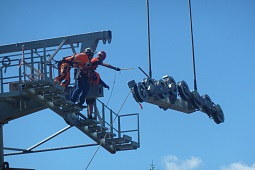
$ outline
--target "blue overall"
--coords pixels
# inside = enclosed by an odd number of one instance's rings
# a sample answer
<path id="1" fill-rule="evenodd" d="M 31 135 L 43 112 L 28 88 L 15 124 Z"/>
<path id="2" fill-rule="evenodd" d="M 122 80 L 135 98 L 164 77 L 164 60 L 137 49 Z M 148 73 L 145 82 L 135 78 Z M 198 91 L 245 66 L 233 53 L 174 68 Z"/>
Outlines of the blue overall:
<path id="1" fill-rule="evenodd" d="M 76 102 L 78 97 L 79 97 L 79 102 L 80 104 L 84 104 L 85 100 L 86 95 L 87 96 L 89 89 L 89 81 L 87 75 L 82 72 L 81 72 L 79 77 L 78 78 L 78 83 L 75 89 L 72 94 L 71 100 L 72 102 Z"/>

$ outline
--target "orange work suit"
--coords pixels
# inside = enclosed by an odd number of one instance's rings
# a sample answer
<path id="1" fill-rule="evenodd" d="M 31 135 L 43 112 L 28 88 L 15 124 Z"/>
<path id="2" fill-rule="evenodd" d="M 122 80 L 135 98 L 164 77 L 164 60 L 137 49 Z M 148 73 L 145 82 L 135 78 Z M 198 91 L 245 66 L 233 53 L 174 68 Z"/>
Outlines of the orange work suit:
<path id="1" fill-rule="evenodd" d="M 54 82 L 60 83 L 60 85 L 66 88 L 70 83 L 70 68 L 71 70 L 70 64 L 66 62 L 62 62 L 62 63 L 59 67 L 59 76 L 57 76 L 54 80 Z"/>

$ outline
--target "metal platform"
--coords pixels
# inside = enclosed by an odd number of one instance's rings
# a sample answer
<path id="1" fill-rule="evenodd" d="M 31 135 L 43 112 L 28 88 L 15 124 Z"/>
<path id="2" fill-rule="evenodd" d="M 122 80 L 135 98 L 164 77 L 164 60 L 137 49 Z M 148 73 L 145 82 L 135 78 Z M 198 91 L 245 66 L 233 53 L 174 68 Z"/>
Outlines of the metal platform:
<path id="1" fill-rule="evenodd" d="M 94 107 L 96 120 L 89 119 L 80 111 L 84 110 L 76 106 L 70 101 L 70 94 L 72 91 L 72 87 L 65 89 L 61 86 L 54 84 L 54 72 L 57 72 L 54 62 L 54 57 L 61 51 L 68 51 L 70 55 L 77 52 L 84 51 L 85 48 L 90 47 L 95 51 L 99 41 L 110 43 L 112 38 L 112 31 L 100 31 L 91 33 L 41 40 L 0 46 L 0 108 L 6 111 L 0 113 L 0 169 L 7 165 L 4 161 L 4 156 L 41 152 L 44 150 L 36 150 L 36 148 L 52 138 L 63 132 L 71 127 L 75 127 L 94 141 L 96 144 L 86 144 L 78 147 L 84 147 L 100 145 L 108 151 L 113 154 L 119 151 L 136 149 L 140 147 L 139 124 L 139 113 L 120 115 L 114 112 L 98 99 Z M 29 148 L 24 150 L 6 147 L 4 147 L 2 131 L 3 125 L 15 119 L 43 110 L 49 108 L 64 119 L 69 126 L 48 138 Z M 136 122 L 136 128 L 121 130 L 122 116 L 133 116 Z M 91 86 L 87 98 L 94 98 L 103 97 L 103 87 L 99 85 Z M 53 148 L 52 151 L 62 149 L 75 148 L 77 147 L 67 147 L 63 148 Z M 4 154 L 4 150 L 13 150 L 13 153 Z M 126 133 L 131 134 L 132 137 L 125 134 Z"/>

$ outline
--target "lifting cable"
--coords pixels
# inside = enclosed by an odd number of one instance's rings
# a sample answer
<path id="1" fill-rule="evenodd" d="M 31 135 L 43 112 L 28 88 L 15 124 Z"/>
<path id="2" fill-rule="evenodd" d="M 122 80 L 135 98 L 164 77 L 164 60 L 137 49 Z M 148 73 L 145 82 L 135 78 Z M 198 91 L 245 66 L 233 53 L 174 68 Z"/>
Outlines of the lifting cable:
<path id="1" fill-rule="evenodd" d="M 191 4 L 190 0 L 188 0 L 189 8 L 190 25 L 191 40 L 192 46 L 192 59 L 193 67 L 194 83 L 194 90 L 197 91 L 197 87 L 196 76 L 195 59 L 194 45 L 193 34 L 192 18 L 191 5 Z"/>
<path id="2" fill-rule="evenodd" d="M 150 41 L 150 25 L 149 10 L 149 0 L 146 0 L 146 3 L 147 7 L 146 5 L 147 9 L 147 27 L 148 31 L 147 29 L 148 33 L 148 58 L 149 72 L 149 77 L 152 77 L 151 62 L 151 56 Z"/>
<path id="3" fill-rule="evenodd" d="M 105 139 L 107 135 L 107 132 L 104 137 L 101 141 L 98 147 L 90 160 L 86 168 L 84 169 L 87 170 L 94 158 L 102 144 L 102 141 L 105 140 Z M 110 124 L 110 128 L 111 128 L 116 120 L 116 119 L 118 116 L 125 103 L 127 99 L 130 94 L 131 90 L 129 90 L 129 92 L 125 99 L 124 100 L 118 112 L 113 120 L 114 121 Z"/>

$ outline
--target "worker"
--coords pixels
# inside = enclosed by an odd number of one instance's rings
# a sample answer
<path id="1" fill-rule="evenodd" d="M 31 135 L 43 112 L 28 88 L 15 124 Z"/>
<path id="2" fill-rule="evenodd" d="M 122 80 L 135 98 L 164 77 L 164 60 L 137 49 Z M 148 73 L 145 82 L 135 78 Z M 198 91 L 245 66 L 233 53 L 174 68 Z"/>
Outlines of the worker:
<path id="1" fill-rule="evenodd" d="M 109 86 L 101 79 L 99 74 L 95 71 L 93 72 L 91 72 L 90 75 L 89 79 L 90 81 L 90 86 L 93 85 L 97 84 L 101 84 L 103 87 L 108 89 L 109 91 Z M 95 103 L 96 99 L 97 98 L 88 98 L 90 99 L 86 99 L 87 109 L 87 114 L 89 119 L 93 119 L 92 115 L 93 111 L 93 107 Z M 96 119 L 95 115 L 94 118 L 95 119 Z"/>
<path id="2" fill-rule="evenodd" d="M 64 57 L 63 59 L 57 62 L 58 64 L 58 69 L 59 75 L 54 79 L 54 83 L 55 83 L 59 84 L 65 88 L 70 84 L 70 73 L 71 67 L 76 67 L 80 65 L 78 64 L 84 62 L 78 58 L 82 55 L 74 55 L 72 56 Z"/>
<path id="3" fill-rule="evenodd" d="M 78 71 L 77 72 L 76 78 L 77 76 L 77 83 L 76 87 L 73 92 L 71 97 L 71 101 L 75 104 L 76 101 L 79 97 L 79 100 L 77 104 L 76 105 L 81 108 L 85 101 L 85 96 L 86 98 L 89 88 L 89 82 L 88 78 L 89 70 L 89 66 L 92 58 L 93 58 L 94 53 L 91 48 L 86 48 L 84 52 L 85 53 L 80 53 L 75 55 L 74 58 L 74 67 L 77 67 Z"/>
<path id="4" fill-rule="evenodd" d="M 106 53 L 103 51 L 99 51 L 97 57 L 92 59 L 91 61 L 90 72 L 90 84 L 101 84 L 101 85 L 109 90 L 109 86 L 101 79 L 99 74 L 95 71 L 97 69 L 98 65 L 101 65 L 111 69 L 113 69 L 117 71 L 120 71 L 120 68 L 112 66 L 112 65 L 102 62 L 104 61 L 106 57 Z M 91 99 L 87 99 L 86 101 L 88 108 L 88 118 L 92 119 L 93 107 L 94 103 L 95 105 L 95 98 Z"/>

